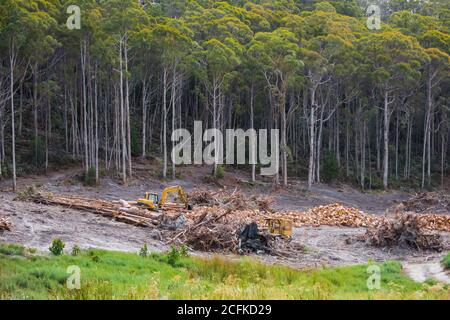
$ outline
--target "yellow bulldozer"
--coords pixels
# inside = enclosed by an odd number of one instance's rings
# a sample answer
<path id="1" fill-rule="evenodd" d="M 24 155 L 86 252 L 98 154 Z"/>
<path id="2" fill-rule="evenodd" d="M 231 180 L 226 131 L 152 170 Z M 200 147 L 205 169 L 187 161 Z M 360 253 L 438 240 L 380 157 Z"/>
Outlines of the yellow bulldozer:
<path id="1" fill-rule="evenodd" d="M 188 210 L 192 210 L 192 206 L 189 202 L 188 197 L 181 186 L 174 186 L 172 187 L 168 187 L 164 189 L 160 198 L 158 194 L 147 192 L 145 198 L 137 200 L 137 204 L 146 208 L 150 210 L 156 211 L 163 210 L 165 207 L 168 195 L 172 193 L 178 193 L 178 200 L 183 203 L 185 208 Z"/>
<path id="2" fill-rule="evenodd" d="M 291 238 L 293 233 L 293 221 L 288 219 L 276 218 L 269 218 L 271 219 L 266 219 L 266 221 L 269 233 L 274 235 L 278 235 L 282 236 L 286 238 Z"/>

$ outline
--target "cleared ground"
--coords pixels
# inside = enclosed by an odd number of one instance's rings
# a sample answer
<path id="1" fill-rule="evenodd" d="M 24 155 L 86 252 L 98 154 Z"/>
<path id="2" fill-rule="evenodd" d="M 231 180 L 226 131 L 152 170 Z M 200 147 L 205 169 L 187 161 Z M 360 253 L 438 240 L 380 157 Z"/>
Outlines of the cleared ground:
<path id="1" fill-rule="evenodd" d="M 402 201 L 408 199 L 411 195 L 405 192 L 394 191 L 374 193 L 364 193 L 346 186 L 338 186 L 334 187 L 319 185 L 308 191 L 302 182 L 294 181 L 287 190 L 274 189 L 269 181 L 250 187 L 244 182 L 247 177 L 241 172 L 227 172 L 226 178 L 217 183 L 208 183 L 204 181 L 210 169 L 206 167 L 181 168 L 181 178 L 164 183 L 148 174 L 148 168 L 144 165 L 136 168 L 136 177 L 126 188 L 120 182 L 110 178 L 103 178 L 100 187 L 92 188 L 83 186 L 78 179 L 79 170 L 70 170 L 53 174 L 47 177 L 39 176 L 19 180 L 20 189 L 32 184 L 40 186 L 43 190 L 58 194 L 82 196 L 110 200 L 135 200 L 140 197 L 147 191 L 160 192 L 166 185 L 182 185 L 188 192 L 196 188 L 214 189 L 225 188 L 231 189 L 238 188 L 247 194 L 269 194 L 276 200 L 274 207 L 280 210 L 302 210 L 319 205 L 324 205 L 337 202 L 360 209 L 370 214 L 383 214 Z M 152 252 L 162 252 L 170 249 L 162 240 L 158 231 L 134 227 L 89 213 L 64 208 L 48 206 L 12 200 L 17 196 L 10 192 L 8 182 L 2 182 L 0 186 L 3 190 L 0 194 L 0 215 L 5 216 L 12 224 L 12 231 L 0 233 L 0 242 L 16 243 L 46 251 L 54 238 L 61 238 L 69 249 L 76 244 L 84 249 L 93 248 L 133 252 L 137 252 L 145 242 Z M 444 254 L 429 252 L 421 252 L 402 249 L 386 250 L 372 247 L 352 239 L 365 233 L 365 229 L 321 226 L 297 228 L 294 232 L 294 241 L 306 246 L 307 251 L 295 259 L 269 256 L 254 256 L 267 263 L 280 263 L 297 268 L 306 268 L 326 266 L 339 266 L 366 263 L 371 260 L 378 262 L 397 260 L 410 267 L 415 278 L 434 276 L 428 270 L 428 266 L 438 263 Z M 446 250 L 450 248 L 450 233 L 442 233 Z M 194 252 L 195 255 L 208 256 L 209 254 Z M 425 268 L 413 267 L 425 263 Z"/>

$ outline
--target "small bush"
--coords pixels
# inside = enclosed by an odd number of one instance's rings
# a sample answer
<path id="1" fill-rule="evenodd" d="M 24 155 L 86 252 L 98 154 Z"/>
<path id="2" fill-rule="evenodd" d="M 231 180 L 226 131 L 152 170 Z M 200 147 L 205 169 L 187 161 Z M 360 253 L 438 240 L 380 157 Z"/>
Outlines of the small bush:
<path id="1" fill-rule="evenodd" d="M 76 245 L 74 245 L 73 249 L 72 247 L 71 255 L 74 256 L 79 256 L 81 252 L 81 249 Z"/>
<path id="2" fill-rule="evenodd" d="M 188 249 L 187 247 L 183 245 L 180 249 L 174 246 L 171 247 L 171 249 L 167 255 L 167 260 L 168 264 L 174 267 L 178 266 L 181 258 L 188 257 Z"/>
<path id="3" fill-rule="evenodd" d="M 335 155 L 332 153 L 328 152 L 325 156 L 323 161 L 322 170 L 322 177 L 325 182 L 332 182 L 337 180 L 339 176 L 339 165 Z"/>
<path id="4" fill-rule="evenodd" d="M 168 263 L 172 266 L 176 266 L 181 257 L 181 255 L 178 249 L 174 246 L 173 245 L 167 256 L 168 258 Z"/>
<path id="5" fill-rule="evenodd" d="M 30 185 L 18 193 L 18 195 L 16 199 L 22 201 L 27 201 L 36 197 L 40 194 L 39 193 L 37 189 L 34 185 Z"/>
<path id="6" fill-rule="evenodd" d="M 384 189 L 383 180 L 380 176 L 376 175 L 373 175 L 372 177 L 371 184 L 371 188 L 374 190 L 379 190 Z"/>
<path id="7" fill-rule="evenodd" d="M 95 167 L 91 167 L 87 170 L 89 171 L 84 175 L 84 184 L 87 186 L 94 186 L 97 184 L 96 179 L 96 169 Z"/>
<path id="8" fill-rule="evenodd" d="M 144 244 L 144 245 L 140 250 L 139 255 L 142 257 L 147 257 L 148 255 L 148 249 L 146 244 Z"/>
<path id="9" fill-rule="evenodd" d="M 450 254 L 449 252 L 445 258 L 444 257 L 442 264 L 443 262 L 444 268 L 449 269 L 450 269 Z"/>
<path id="10" fill-rule="evenodd" d="M 57 238 L 52 241 L 52 245 L 49 247 L 49 251 L 55 256 L 58 256 L 62 254 L 65 246 L 64 242 L 61 239 Z"/>
<path id="11" fill-rule="evenodd" d="M 180 253 L 182 257 L 189 257 L 188 247 L 186 245 L 182 245 L 180 249 Z"/>
<path id="12" fill-rule="evenodd" d="M 223 165 L 219 165 L 217 168 L 215 176 L 215 178 L 219 179 L 223 179 L 225 175 L 225 167 Z"/>
<path id="13" fill-rule="evenodd" d="M 25 249 L 24 247 L 20 245 L 10 244 L 6 244 L 4 245 L 0 245 L 0 254 L 3 254 L 9 256 L 20 256 L 24 254 Z"/>
<path id="14" fill-rule="evenodd" d="M 45 160 L 45 147 L 43 139 L 39 136 L 33 139 L 31 148 L 28 149 L 28 154 L 23 158 L 34 164 L 36 168 L 41 168 Z"/>

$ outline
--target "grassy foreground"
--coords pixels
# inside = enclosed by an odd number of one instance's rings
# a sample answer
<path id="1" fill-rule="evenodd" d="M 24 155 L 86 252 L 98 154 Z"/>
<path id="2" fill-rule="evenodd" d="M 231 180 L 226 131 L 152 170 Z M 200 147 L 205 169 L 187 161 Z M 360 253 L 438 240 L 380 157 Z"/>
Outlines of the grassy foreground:
<path id="1" fill-rule="evenodd" d="M 448 286 L 438 285 L 417 284 L 402 274 L 400 263 L 390 262 L 381 265 L 381 289 L 372 291 L 367 288 L 367 280 L 370 275 L 365 265 L 341 268 L 300 271 L 281 266 L 268 266 L 245 258 L 238 262 L 231 262 L 218 257 L 209 260 L 182 256 L 178 254 L 153 254 L 146 257 L 133 254 L 96 250 L 82 251 L 76 256 L 69 255 L 55 256 L 36 256 L 32 250 L 14 245 L 0 245 L 0 299 L 7 299 L 450 299 L 450 290 Z M 67 267 L 76 265 L 81 269 L 81 290 L 67 290 L 66 283 L 68 276 Z"/>
<path id="2" fill-rule="evenodd" d="M 444 258 L 442 262 L 444 266 L 444 268 L 449 269 L 450 269 L 450 251 L 445 258 L 444 256 Z"/>

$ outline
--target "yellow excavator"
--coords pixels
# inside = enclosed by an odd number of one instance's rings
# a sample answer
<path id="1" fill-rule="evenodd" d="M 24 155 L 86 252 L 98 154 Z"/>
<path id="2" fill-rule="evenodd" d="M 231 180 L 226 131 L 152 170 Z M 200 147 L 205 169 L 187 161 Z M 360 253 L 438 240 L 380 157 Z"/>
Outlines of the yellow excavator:
<path id="1" fill-rule="evenodd" d="M 192 205 L 189 203 L 187 195 L 181 186 L 175 186 L 171 187 L 164 188 L 160 199 L 158 194 L 152 193 L 147 192 L 144 199 L 140 199 L 137 201 L 137 205 L 145 207 L 150 210 L 156 211 L 164 209 L 167 199 L 168 194 L 173 193 L 177 193 L 179 201 L 181 201 L 184 205 L 187 210 L 192 210 Z"/>

